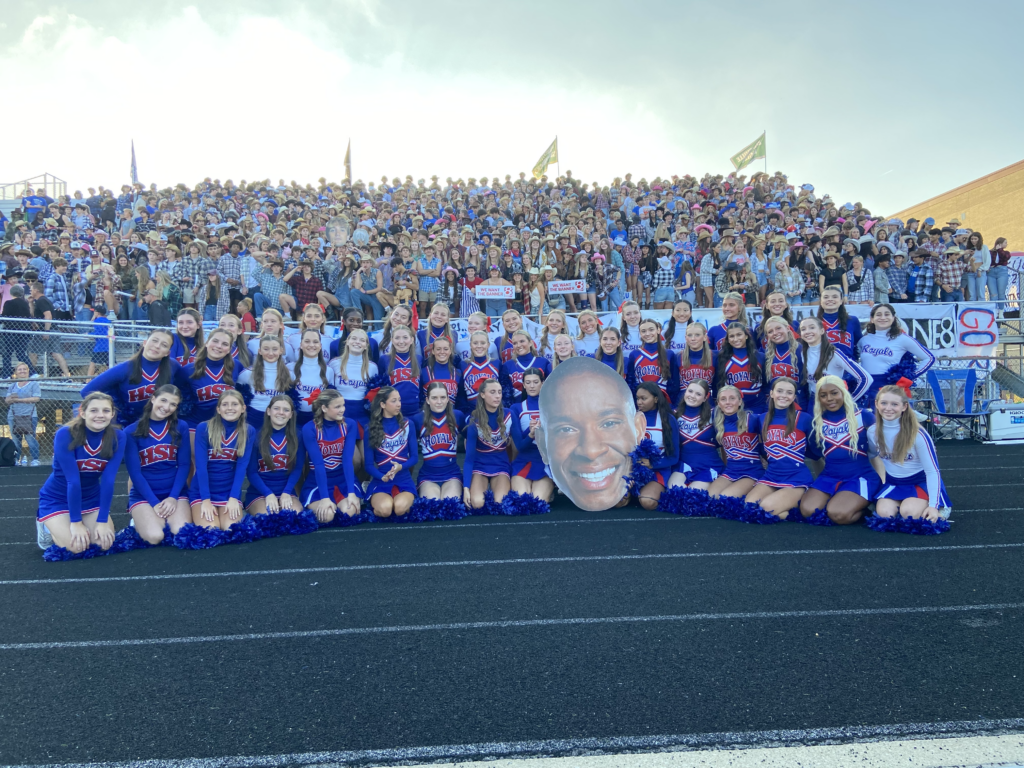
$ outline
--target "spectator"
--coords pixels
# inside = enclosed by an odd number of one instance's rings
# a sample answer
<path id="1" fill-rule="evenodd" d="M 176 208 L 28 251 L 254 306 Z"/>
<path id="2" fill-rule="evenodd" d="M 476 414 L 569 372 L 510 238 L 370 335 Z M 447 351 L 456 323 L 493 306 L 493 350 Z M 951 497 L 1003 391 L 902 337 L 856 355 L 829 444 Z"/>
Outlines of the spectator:
<path id="1" fill-rule="evenodd" d="M 1008 282 L 1008 266 L 1011 255 L 1007 248 L 1007 240 L 1001 237 L 996 239 L 991 254 L 991 264 L 987 276 L 987 284 L 989 300 L 1001 302 L 1005 301 Z M 1003 304 L 999 304 L 1000 317 L 1002 317 Z"/>
<path id="2" fill-rule="evenodd" d="M 972 231 L 966 238 L 966 247 L 964 260 L 968 294 L 967 299 L 971 301 L 984 301 L 987 284 L 987 275 L 992 263 L 992 258 L 989 248 L 984 245 L 981 233 Z"/>
<path id="3" fill-rule="evenodd" d="M 109 358 L 110 342 L 113 337 L 113 327 L 107 315 L 107 308 L 100 302 L 95 302 L 91 308 L 93 325 L 90 335 L 96 337 L 91 352 L 91 357 L 87 373 L 87 383 L 98 373 L 103 371 L 109 364 Z"/>
<path id="4" fill-rule="evenodd" d="M 848 294 L 848 281 L 846 275 L 847 271 L 844 264 L 839 256 L 834 253 L 828 253 L 825 257 L 825 265 L 821 270 L 819 276 L 819 293 L 827 287 L 837 287 L 841 288 L 844 296 Z"/>
<path id="5" fill-rule="evenodd" d="M 956 246 L 951 246 L 945 250 L 945 256 L 941 259 L 935 272 L 935 279 L 940 289 L 939 300 L 943 302 L 958 301 L 963 301 L 963 294 L 960 286 L 964 271 L 964 264 L 961 259 L 962 253 L 960 248 Z"/>
<path id="6" fill-rule="evenodd" d="M 883 251 L 877 255 L 875 268 L 872 270 L 874 282 L 874 299 L 875 303 L 888 303 L 891 293 L 891 286 L 888 279 L 887 270 L 891 265 L 891 256 L 887 251 Z"/>
<path id="7" fill-rule="evenodd" d="M 916 249 L 911 254 L 912 263 L 908 271 L 908 296 L 912 296 L 914 302 L 922 303 L 930 301 L 935 284 L 933 270 L 929 262 L 930 254 L 922 249 Z"/>
<path id="8" fill-rule="evenodd" d="M 4 302 L 0 317 L 4 317 L 3 326 L 3 333 L 0 339 L 0 359 L 2 359 L 2 370 L 0 370 L 0 378 L 8 378 L 12 375 L 14 359 L 31 367 L 27 353 L 29 338 L 27 333 L 29 326 L 27 319 L 31 317 L 31 311 L 22 285 L 14 284 L 9 287 L 9 298 Z"/>
<path id="9" fill-rule="evenodd" d="M 65 358 L 61 353 L 58 341 L 60 337 L 56 335 L 60 328 L 51 322 L 54 318 L 53 305 L 45 295 L 45 288 L 39 281 L 32 284 L 30 292 L 32 313 L 33 317 L 44 322 L 33 323 L 33 330 L 42 334 L 32 336 L 29 345 L 29 353 L 33 366 L 38 366 L 37 354 L 50 355 L 58 364 L 66 383 L 70 383 L 71 375 Z"/>
<path id="10" fill-rule="evenodd" d="M 156 288 L 152 288 L 145 291 L 143 300 L 148 308 L 147 312 L 149 324 L 156 327 L 171 327 L 173 315 L 165 304 L 160 298 L 160 291 Z"/>
<path id="11" fill-rule="evenodd" d="M 874 279 L 872 270 L 865 267 L 864 258 L 858 254 L 852 257 L 850 270 L 846 274 L 848 289 L 846 304 L 859 304 L 874 305 Z"/>
<path id="12" fill-rule="evenodd" d="M 314 266 L 311 260 L 305 259 L 298 264 L 298 275 L 295 268 L 284 278 L 294 291 L 297 312 L 301 313 L 307 305 L 317 303 L 317 295 L 324 290 L 324 286 L 320 279 L 313 275 Z"/>
<path id="13" fill-rule="evenodd" d="M 904 265 L 904 253 L 897 251 L 892 255 L 891 265 L 886 271 L 886 276 L 890 284 L 889 297 L 889 303 L 903 303 L 908 301 L 908 293 L 907 286 L 909 275 L 909 268 Z"/>
<path id="14" fill-rule="evenodd" d="M 7 421 L 16 451 L 15 464 L 29 465 L 28 458 L 22 454 L 22 436 L 28 445 L 31 456 L 31 467 L 39 466 L 40 449 L 36 434 L 38 423 L 38 414 L 36 405 L 43 395 L 38 381 L 29 380 L 31 372 L 29 366 L 21 361 L 14 369 L 12 381 L 7 391 L 5 399 L 8 406 Z"/>

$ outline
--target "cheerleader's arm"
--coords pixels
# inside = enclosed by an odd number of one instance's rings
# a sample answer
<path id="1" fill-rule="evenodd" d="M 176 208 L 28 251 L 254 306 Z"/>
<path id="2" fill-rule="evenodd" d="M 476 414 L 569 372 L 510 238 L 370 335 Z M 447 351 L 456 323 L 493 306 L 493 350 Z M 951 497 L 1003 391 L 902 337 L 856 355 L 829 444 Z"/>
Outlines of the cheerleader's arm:
<path id="1" fill-rule="evenodd" d="M 284 492 L 290 495 L 295 495 L 295 490 L 302 475 L 302 472 L 306 462 L 306 452 L 304 442 L 300 440 L 297 448 L 293 470 L 288 477 L 284 488 Z"/>
<path id="2" fill-rule="evenodd" d="M 259 460 L 262 452 L 258 450 L 253 450 L 250 457 L 247 468 L 246 475 L 251 486 L 255 488 L 258 493 L 265 497 L 273 494 L 264 481 L 259 470 Z"/>
<path id="3" fill-rule="evenodd" d="M 908 334 L 904 333 L 900 338 L 901 343 L 905 350 L 913 356 L 917 364 L 912 378 L 915 380 L 926 373 L 934 365 L 936 358 L 929 350 Z"/>
<path id="4" fill-rule="evenodd" d="M 418 448 L 418 441 L 417 436 L 419 431 L 416 426 L 416 422 L 412 420 L 407 420 L 408 438 L 408 451 L 409 455 L 407 460 L 401 464 L 401 470 L 409 470 L 417 464 L 419 459 Z"/>
<path id="5" fill-rule="evenodd" d="M 472 481 L 473 469 L 475 461 L 478 436 L 477 426 L 474 422 L 470 422 L 467 429 L 466 446 L 466 455 L 463 466 L 463 483 L 465 488 L 470 488 Z"/>
<path id="6" fill-rule="evenodd" d="M 179 440 L 177 455 L 177 467 L 169 498 L 177 500 L 185 487 L 192 461 L 192 449 L 189 434 L 190 427 L 187 422 L 178 420 Z"/>
<path id="7" fill-rule="evenodd" d="M 242 496 L 242 486 L 251 459 L 254 453 L 255 431 L 252 426 L 246 425 L 246 435 L 244 452 L 241 457 L 236 456 L 235 465 L 234 477 L 231 489 L 231 494 L 230 498 L 241 500 Z"/>
<path id="8" fill-rule="evenodd" d="M 58 432 L 54 444 L 54 458 L 63 471 L 67 484 L 67 503 L 71 523 L 80 523 L 82 519 L 81 514 L 81 487 L 79 471 L 74 451 L 70 449 L 71 433 L 65 428 L 61 428 Z"/>
<path id="9" fill-rule="evenodd" d="M 99 491 L 99 501 L 100 507 L 97 518 L 97 523 L 104 523 L 108 522 L 117 474 L 123 461 L 126 442 L 123 431 L 117 430 L 115 434 L 115 450 L 101 474 Z"/>
<path id="10" fill-rule="evenodd" d="M 199 488 L 201 499 L 205 501 L 211 501 L 208 471 L 209 449 L 207 425 L 204 421 L 197 428 L 195 439 L 195 473 Z"/>
<path id="11" fill-rule="evenodd" d="M 374 449 L 371 442 L 371 428 L 366 428 L 364 435 L 364 463 L 365 469 L 374 479 L 379 480 L 383 479 L 384 472 L 378 467 L 374 458 Z"/>
<path id="12" fill-rule="evenodd" d="M 155 508 L 159 502 L 144 475 L 139 457 L 137 441 L 132 433 L 124 432 L 125 445 L 124 462 L 133 487 L 145 498 L 150 505 Z"/>
<path id="13" fill-rule="evenodd" d="M 315 434 L 315 422 L 310 422 L 302 428 L 302 443 L 313 467 L 314 475 L 321 498 L 332 498 L 329 493 L 325 467 L 321 450 Z"/>
<path id="14" fill-rule="evenodd" d="M 358 440 L 358 425 L 353 419 L 345 419 L 346 434 L 346 438 L 343 450 L 343 457 L 344 473 L 349 493 L 353 493 L 353 489 L 360 487 L 355 478 L 354 461 L 354 456 L 356 444 Z M 296 471 L 296 481 L 297 483 L 298 476 Z"/>
<path id="15" fill-rule="evenodd" d="M 842 368 L 847 373 L 855 380 L 855 390 L 850 394 L 855 403 L 870 389 L 874 378 L 861 366 L 836 349 L 833 360 L 837 362 Z"/>
<path id="16" fill-rule="evenodd" d="M 914 449 L 919 455 L 926 478 L 926 486 L 928 494 L 928 506 L 938 509 L 943 504 L 940 500 L 942 485 L 937 456 L 931 439 L 923 430 L 919 430 L 917 436 Z"/>

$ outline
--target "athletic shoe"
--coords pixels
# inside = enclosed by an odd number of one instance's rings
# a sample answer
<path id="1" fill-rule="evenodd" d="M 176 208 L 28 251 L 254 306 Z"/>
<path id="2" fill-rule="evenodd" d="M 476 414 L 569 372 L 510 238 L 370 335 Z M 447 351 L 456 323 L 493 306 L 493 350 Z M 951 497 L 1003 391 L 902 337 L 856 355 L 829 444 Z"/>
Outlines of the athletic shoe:
<path id="1" fill-rule="evenodd" d="M 32 460 L 29 465 L 29 466 L 33 467 L 37 467 L 41 465 L 39 460 Z"/>
<path id="2" fill-rule="evenodd" d="M 24 467 L 28 466 L 28 457 L 24 455 L 20 457 L 20 466 Z"/>
<path id="3" fill-rule="evenodd" d="M 38 520 L 36 521 L 37 531 L 37 544 L 41 550 L 45 550 L 54 543 L 52 537 L 45 524 Z"/>

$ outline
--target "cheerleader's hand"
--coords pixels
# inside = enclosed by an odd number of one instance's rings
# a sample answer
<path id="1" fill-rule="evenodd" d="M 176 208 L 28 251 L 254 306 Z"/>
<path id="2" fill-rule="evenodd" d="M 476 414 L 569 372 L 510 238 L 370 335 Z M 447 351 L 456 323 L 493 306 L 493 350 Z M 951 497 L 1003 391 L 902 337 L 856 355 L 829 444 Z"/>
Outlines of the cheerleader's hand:
<path id="1" fill-rule="evenodd" d="M 208 522 L 214 522 L 216 511 L 214 506 L 210 500 L 203 500 L 201 506 L 201 510 L 200 512 L 202 519 Z"/>
<path id="2" fill-rule="evenodd" d="M 230 498 L 225 506 L 226 511 L 230 520 L 235 520 L 239 519 L 243 511 L 241 504 L 238 499 Z"/>
<path id="3" fill-rule="evenodd" d="M 84 551 L 89 547 L 91 540 L 91 533 L 85 524 L 81 522 L 71 522 L 70 527 L 71 540 L 68 549 L 76 554 Z"/>
<path id="4" fill-rule="evenodd" d="M 277 496 L 273 494 L 268 494 L 265 498 L 266 509 L 268 513 L 276 513 L 280 511 L 281 507 Z"/>
<path id="5" fill-rule="evenodd" d="M 931 506 L 925 508 L 922 514 L 923 518 L 931 522 L 937 522 L 942 516 L 938 509 Z"/>
<path id="6" fill-rule="evenodd" d="M 471 499 L 470 488 L 466 487 L 463 492 L 463 502 L 467 507 L 471 506 Z"/>
<path id="7" fill-rule="evenodd" d="M 359 513 L 361 504 L 360 498 L 355 493 L 350 493 L 343 502 L 344 508 L 340 508 L 348 517 L 353 517 Z"/>
<path id="8" fill-rule="evenodd" d="M 639 460 L 640 464 L 648 468 L 650 468 L 650 460 L 646 458 L 642 458 Z"/>
<path id="9" fill-rule="evenodd" d="M 104 550 L 109 549 L 114 542 L 115 532 L 113 522 L 108 519 L 105 523 L 97 523 L 96 529 L 92 533 L 92 540 Z"/>
<path id="10" fill-rule="evenodd" d="M 279 498 L 280 509 L 284 510 L 289 509 L 297 512 L 301 510 L 301 506 L 294 497 L 286 493 L 282 493 Z"/>
<path id="11" fill-rule="evenodd" d="M 154 507 L 154 511 L 157 516 L 162 519 L 168 519 L 175 511 L 177 502 L 175 499 L 167 498 L 160 502 Z"/>
<path id="12" fill-rule="evenodd" d="M 323 523 L 330 522 L 334 517 L 336 510 L 335 504 L 329 499 L 321 499 L 315 503 L 312 509 L 317 518 L 318 522 Z"/>

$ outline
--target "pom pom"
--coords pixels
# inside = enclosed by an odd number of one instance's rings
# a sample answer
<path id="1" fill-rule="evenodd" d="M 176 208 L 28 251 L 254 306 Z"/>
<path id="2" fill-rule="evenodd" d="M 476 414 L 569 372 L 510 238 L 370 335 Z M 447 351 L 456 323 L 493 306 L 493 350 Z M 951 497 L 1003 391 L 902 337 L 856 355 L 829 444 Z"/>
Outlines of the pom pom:
<path id="1" fill-rule="evenodd" d="M 90 559 L 111 554 L 111 550 L 103 550 L 98 544 L 91 544 L 87 549 L 77 554 L 55 544 L 53 544 L 43 552 L 43 560 L 49 562 L 57 562 L 82 559 Z"/>
<path id="2" fill-rule="evenodd" d="M 476 514 L 494 516 L 503 514 L 502 505 L 495 501 L 493 492 L 489 490 L 485 492 L 484 501 L 484 505 L 481 509 L 476 511 Z"/>
<path id="3" fill-rule="evenodd" d="M 880 532 L 895 532 L 898 530 L 897 525 L 897 520 L 896 516 L 890 517 L 883 517 L 876 514 L 865 517 L 864 522 L 866 526 L 872 530 Z"/>
<path id="4" fill-rule="evenodd" d="M 236 522 L 231 525 L 225 532 L 225 542 L 232 544 L 247 543 L 260 540 L 262 537 L 260 530 L 256 525 L 252 517 L 253 516 L 245 515 Z"/>
<path id="5" fill-rule="evenodd" d="M 437 520 L 459 520 L 469 515 L 466 507 L 461 498 L 453 497 L 441 499 L 435 514 Z"/>
<path id="6" fill-rule="evenodd" d="M 741 514 L 740 521 L 750 524 L 768 525 L 782 522 L 782 518 L 775 515 L 765 510 L 758 503 L 750 503 L 744 502 Z"/>
<path id="7" fill-rule="evenodd" d="M 212 548 L 225 542 L 225 533 L 218 528 L 209 528 L 188 523 L 181 527 L 174 537 L 174 546 L 180 549 L 197 550 Z"/>
<path id="8" fill-rule="evenodd" d="M 140 536 L 134 526 L 128 526 L 116 533 L 114 543 L 111 548 L 111 553 L 123 553 L 138 549 L 150 548 L 152 545 Z"/>
<path id="9" fill-rule="evenodd" d="M 350 516 L 342 512 L 337 512 L 331 522 L 327 523 L 318 523 L 319 527 L 348 527 L 366 523 L 374 523 L 377 519 L 371 510 L 364 506 L 356 515 Z M 315 520 L 315 514 L 310 512 L 311 516 L 312 514 Z"/>
<path id="10" fill-rule="evenodd" d="M 236 383 L 235 388 L 242 395 L 245 406 L 250 406 L 254 396 L 253 390 L 249 384 L 242 384 Z"/>
<path id="11" fill-rule="evenodd" d="M 297 513 L 290 509 L 284 509 L 277 513 L 270 513 L 251 517 L 253 524 L 260 534 L 260 538 L 272 538 L 287 535 L 299 535 L 315 531 L 318 527 L 315 516 L 305 511 Z"/>
<path id="12" fill-rule="evenodd" d="M 314 513 L 304 509 L 295 515 L 295 520 L 291 531 L 293 535 L 302 535 L 314 532 L 320 527 Z"/>
<path id="13" fill-rule="evenodd" d="M 949 519 L 941 518 L 934 522 L 922 518 L 906 518 L 899 514 L 892 517 L 888 518 L 873 515 L 865 518 L 865 524 L 873 530 L 883 532 L 897 532 L 915 535 L 938 535 L 950 530 L 951 526 Z"/>
<path id="14" fill-rule="evenodd" d="M 178 415 L 179 419 L 189 420 L 198 405 L 194 390 L 191 386 L 186 386 L 181 388 L 181 398 L 178 408 Z"/>
<path id="15" fill-rule="evenodd" d="M 800 520 L 808 524 L 828 527 L 836 525 L 828 515 L 826 509 L 816 509 L 813 514 L 807 517 L 803 517 L 797 510 L 797 516 L 799 516 Z"/>
<path id="16" fill-rule="evenodd" d="M 504 498 L 501 504 L 502 514 L 510 516 L 517 516 L 539 514 L 545 514 L 550 512 L 550 505 L 546 502 L 531 494 L 521 494 L 511 490 Z"/>
<path id="17" fill-rule="evenodd" d="M 666 488 L 660 497 L 658 509 L 667 513 L 690 517 L 711 517 L 715 515 L 710 507 L 711 499 L 707 491 L 688 488 L 681 486 Z"/>
<path id="18" fill-rule="evenodd" d="M 645 437 L 630 454 L 631 462 L 631 470 L 625 477 L 629 493 L 634 494 L 648 484 L 656 479 L 654 471 L 641 463 L 642 458 L 651 461 L 659 460 L 663 455 L 651 439 Z"/>

